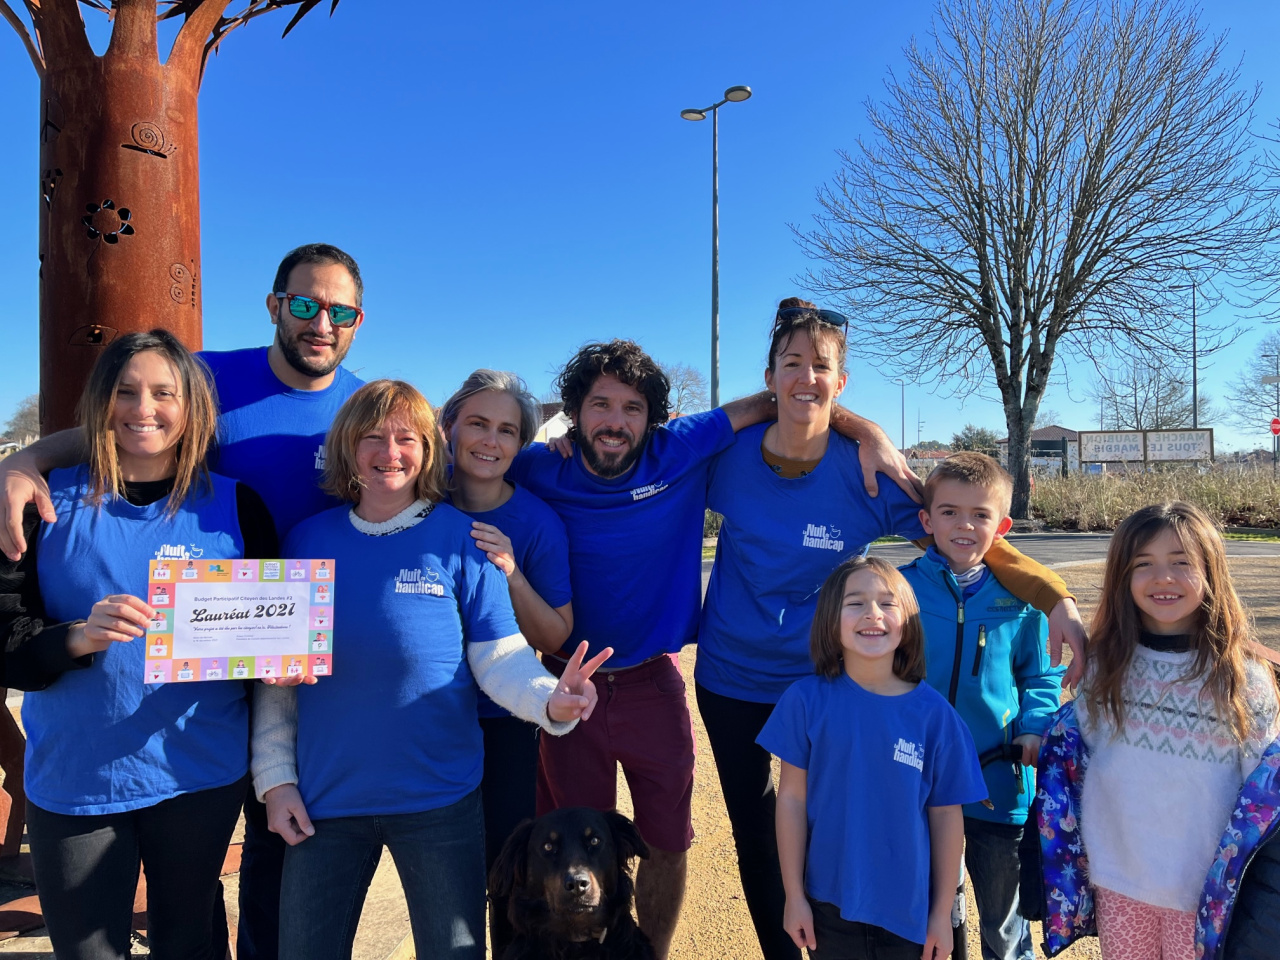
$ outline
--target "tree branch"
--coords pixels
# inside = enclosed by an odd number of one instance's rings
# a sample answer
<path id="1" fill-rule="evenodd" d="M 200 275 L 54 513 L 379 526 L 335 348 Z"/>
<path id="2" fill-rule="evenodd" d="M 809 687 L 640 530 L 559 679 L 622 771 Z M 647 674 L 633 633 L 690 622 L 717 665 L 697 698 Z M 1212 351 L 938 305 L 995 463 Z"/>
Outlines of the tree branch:
<path id="1" fill-rule="evenodd" d="M 232 0 L 191 0 L 181 10 L 186 16 L 175 40 L 165 68 L 202 78 L 206 57 L 206 43 Z M 166 16 L 172 15 L 176 12 L 171 10 Z"/>
<path id="2" fill-rule="evenodd" d="M 69 65 L 68 61 L 88 60 L 95 55 L 85 33 L 84 22 L 76 0 L 28 0 L 27 5 L 31 13 L 38 44 L 46 64 L 53 63 L 63 67 Z"/>
<path id="3" fill-rule="evenodd" d="M 114 22 L 106 57 L 134 57 L 158 60 L 158 42 L 154 0 L 114 0 L 112 14 Z"/>
<path id="4" fill-rule="evenodd" d="M 45 63 L 31 35 L 16 13 L 9 5 L 7 0 L 0 0 L 0 17 L 9 22 L 20 38 L 34 66 L 38 76 L 43 79 L 45 71 Z"/>

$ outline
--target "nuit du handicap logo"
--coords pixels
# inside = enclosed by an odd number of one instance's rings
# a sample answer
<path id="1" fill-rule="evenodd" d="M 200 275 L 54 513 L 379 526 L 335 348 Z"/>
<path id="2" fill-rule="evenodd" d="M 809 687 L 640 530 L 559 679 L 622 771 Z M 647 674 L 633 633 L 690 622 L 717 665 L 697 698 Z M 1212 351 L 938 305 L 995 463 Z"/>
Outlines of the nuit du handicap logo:
<path id="1" fill-rule="evenodd" d="M 923 746 L 899 737 L 893 749 L 893 760 L 905 764 L 914 768 L 918 771 L 922 771 L 923 763 Z"/>
<path id="2" fill-rule="evenodd" d="M 444 597 L 444 587 L 438 581 L 440 575 L 429 567 L 425 570 L 402 568 L 395 578 L 394 585 L 395 593 L 420 594 Z"/>
<path id="3" fill-rule="evenodd" d="M 802 536 L 802 546 L 812 548 L 836 551 L 843 551 L 845 545 L 841 530 L 833 526 L 810 523 L 805 526 Z"/>

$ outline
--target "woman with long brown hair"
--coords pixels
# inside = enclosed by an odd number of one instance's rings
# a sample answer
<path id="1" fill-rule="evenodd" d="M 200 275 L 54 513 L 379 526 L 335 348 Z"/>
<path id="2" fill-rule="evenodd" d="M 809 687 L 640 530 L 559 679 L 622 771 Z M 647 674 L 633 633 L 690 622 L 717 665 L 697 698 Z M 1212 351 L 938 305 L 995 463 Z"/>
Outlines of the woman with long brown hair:
<path id="1" fill-rule="evenodd" d="M 63 638 L 60 657 L 50 666 L 47 689 L 25 696 L 22 719 L 28 736 L 25 778 L 32 859 L 46 923 L 58 957 L 80 960 L 120 960 L 129 957 L 134 895 L 140 864 L 148 879 L 148 931 L 153 955 L 188 960 L 222 960 L 228 944 L 218 876 L 245 791 L 248 765 L 248 714 L 243 683 L 207 681 L 144 684 L 147 627 L 158 612 L 143 599 L 150 559 L 272 557 L 277 551 L 274 528 L 262 500 L 244 485 L 208 472 L 205 463 L 215 432 L 217 405 L 204 367 L 169 332 L 157 330 L 120 337 L 106 348 L 95 366 L 81 401 L 80 418 L 89 455 L 86 463 L 48 475 L 57 523 L 41 523 L 31 511 L 26 526 L 28 550 L 20 562 L 0 561 L 0 578 L 11 595 L 0 599 L 0 639 L 7 647 L 38 631 Z"/>

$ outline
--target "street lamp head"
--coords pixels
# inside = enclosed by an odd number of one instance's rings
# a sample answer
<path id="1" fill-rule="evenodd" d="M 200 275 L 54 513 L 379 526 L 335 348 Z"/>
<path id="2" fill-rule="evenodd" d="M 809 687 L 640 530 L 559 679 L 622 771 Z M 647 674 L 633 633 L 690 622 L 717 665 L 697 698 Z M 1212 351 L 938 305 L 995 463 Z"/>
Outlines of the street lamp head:
<path id="1" fill-rule="evenodd" d="M 732 102 L 741 102 L 747 100 L 753 95 L 750 86 L 740 85 L 736 85 L 726 89 L 724 96 L 725 100 Z"/>
<path id="2" fill-rule="evenodd" d="M 706 119 L 706 111 L 697 109 L 688 108 L 681 111 L 680 115 L 683 119 L 691 121 L 700 121 Z"/>

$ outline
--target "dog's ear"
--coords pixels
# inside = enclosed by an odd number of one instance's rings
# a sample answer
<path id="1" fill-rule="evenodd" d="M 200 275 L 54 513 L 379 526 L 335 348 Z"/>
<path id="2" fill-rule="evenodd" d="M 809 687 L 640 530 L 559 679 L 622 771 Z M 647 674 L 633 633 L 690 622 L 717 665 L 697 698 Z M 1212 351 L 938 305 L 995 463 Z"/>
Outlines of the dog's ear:
<path id="1" fill-rule="evenodd" d="M 489 878 L 489 892 L 492 897 L 508 897 L 516 889 L 524 886 L 527 878 L 527 849 L 534 825 L 534 819 L 524 819 L 505 841 L 490 871 Z"/>
<path id="2" fill-rule="evenodd" d="M 614 811 L 610 811 L 604 814 L 611 830 L 620 865 L 625 869 L 633 857 L 649 858 L 649 849 L 632 820 Z"/>

